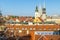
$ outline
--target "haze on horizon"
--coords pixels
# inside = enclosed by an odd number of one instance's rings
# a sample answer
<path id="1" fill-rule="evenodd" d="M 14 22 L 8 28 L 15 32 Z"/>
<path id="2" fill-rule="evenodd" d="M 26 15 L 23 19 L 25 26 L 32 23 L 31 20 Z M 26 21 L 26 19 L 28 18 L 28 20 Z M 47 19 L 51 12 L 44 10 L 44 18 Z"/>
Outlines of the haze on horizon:
<path id="1" fill-rule="evenodd" d="M 41 5 L 42 3 L 43 5 L 44 0 L 0 0 L 0 10 L 1 10 L 3 15 L 12 15 L 25 16 L 34 16 L 35 12 L 35 8 L 37 4 L 39 8 Z M 46 11 L 47 13 L 45 14 L 50 15 L 54 15 L 55 14 L 60 15 L 60 7 L 59 3 L 60 5 L 60 0 L 46 0 Z"/>

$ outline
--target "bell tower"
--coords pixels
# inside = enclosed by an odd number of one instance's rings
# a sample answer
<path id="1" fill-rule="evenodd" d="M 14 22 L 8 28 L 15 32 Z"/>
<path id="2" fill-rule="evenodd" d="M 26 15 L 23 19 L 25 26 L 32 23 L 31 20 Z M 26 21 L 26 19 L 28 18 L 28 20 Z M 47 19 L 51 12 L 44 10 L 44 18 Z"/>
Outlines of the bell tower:
<path id="1" fill-rule="evenodd" d="M 1 10 L 0 12 L 0 16 L 2 16 Z"/>
<path id="2" fill-rule="evenodd" d="M 44 0 L 44 3 L 42 9 L 42 17 L 41 15 L 42 20 L 46 21 L 44 20 L 46 20 L 46 0 Z"/>
<path id="3" fill-rule="evenodd" d="M 35 18 L 39 17 L 40 15 L 39 16 L 38 6 L 36 6 L 35 14 Z"/>

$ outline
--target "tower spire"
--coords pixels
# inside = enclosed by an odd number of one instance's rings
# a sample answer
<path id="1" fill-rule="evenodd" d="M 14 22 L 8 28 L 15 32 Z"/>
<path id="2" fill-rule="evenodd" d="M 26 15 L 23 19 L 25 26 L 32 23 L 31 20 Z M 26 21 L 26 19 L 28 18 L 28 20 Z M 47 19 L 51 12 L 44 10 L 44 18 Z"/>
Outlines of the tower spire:
<path id="1" fill-rule="evenodd" d="M 44 20 L 45 22 L 46 18 L 46 4 L 45 6 L 46 0 L 44 0 L 43 4 L 42 13 L 42 17 L 41 15 L 42 20 Z"/>
<path id="2" fill-rule="evenodd" d="M 43 8 L 46 8 L 46 0 L 44 0 Z"/>
<path id="3" fill-rule="evenodd" d="M 0 16 L 2 16 L 1 9 L 0 11 Z"/>
<path id="4" fill-rule="evenodd" d="M 36 6 L 36 10 L 34 11 L 38 12 L 38 6 Z"/>

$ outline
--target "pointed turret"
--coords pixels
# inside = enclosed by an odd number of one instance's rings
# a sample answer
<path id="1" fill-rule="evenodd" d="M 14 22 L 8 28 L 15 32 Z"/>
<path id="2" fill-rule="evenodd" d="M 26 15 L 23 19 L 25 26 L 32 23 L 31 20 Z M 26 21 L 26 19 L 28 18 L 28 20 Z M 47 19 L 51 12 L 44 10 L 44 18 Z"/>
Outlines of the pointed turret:
<path id="1" fill-rule="evenodd" d="M 36 6 L 36 8 L 35 12 L 38 12 L 38 6 Z"/>
<path id="2" fill-rule="evenodd" d="M 46 0 L 44 0 L 43 8 L 46 8 Z"/>
<path id="3" fill-rule="evenodd" d="M 35 14 L 35 18 L 40 17 L 38 9 L 38 6 L 36 6 Z"/>
<path id="4" fill-rule="evenodd" d="M 1 10 L 0 12 L 0 16 L 2 16 Z"/>

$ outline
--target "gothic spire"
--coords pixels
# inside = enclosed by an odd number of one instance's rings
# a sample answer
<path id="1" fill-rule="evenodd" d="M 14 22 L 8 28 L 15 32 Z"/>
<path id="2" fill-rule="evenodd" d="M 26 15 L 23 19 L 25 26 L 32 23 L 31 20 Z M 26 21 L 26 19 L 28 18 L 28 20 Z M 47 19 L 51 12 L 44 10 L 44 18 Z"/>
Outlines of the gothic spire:
<path id="1" fill-rule="evenodd" d="M 38 12 L 38 6 L 36 6 L 36 10 L 34 11 Z"/>
<path id="2" fill-rule="evenodd" d="M 46 6 L 46 0 L 44 0 L 43 8 L 47 7 Z"/>

